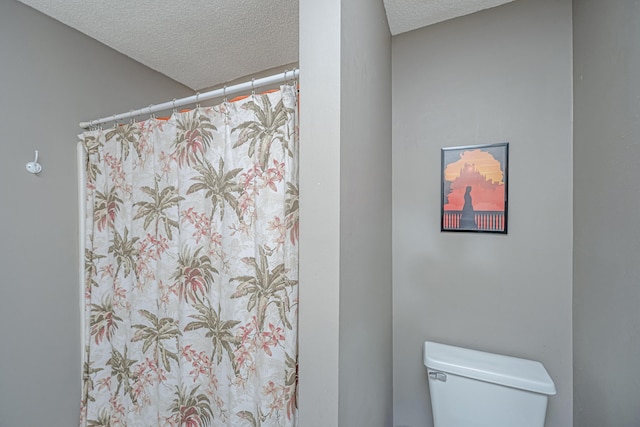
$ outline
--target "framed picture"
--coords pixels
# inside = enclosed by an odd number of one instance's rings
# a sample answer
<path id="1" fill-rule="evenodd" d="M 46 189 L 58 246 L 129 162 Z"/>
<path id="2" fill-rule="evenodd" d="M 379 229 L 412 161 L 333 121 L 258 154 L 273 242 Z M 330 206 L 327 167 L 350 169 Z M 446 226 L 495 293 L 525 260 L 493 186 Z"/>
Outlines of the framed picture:
<path id="1" fill-rule="evenodd" d="M 508 143 L 442 148 L 441 191 L 441 231 L 468 232 L 507 233 L 508 195 Z"/>

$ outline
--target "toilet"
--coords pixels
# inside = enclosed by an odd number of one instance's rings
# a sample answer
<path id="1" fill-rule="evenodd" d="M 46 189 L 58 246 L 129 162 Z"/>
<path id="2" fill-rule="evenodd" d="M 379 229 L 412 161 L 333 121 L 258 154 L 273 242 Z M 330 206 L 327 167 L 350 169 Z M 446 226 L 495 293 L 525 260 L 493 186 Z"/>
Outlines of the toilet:
<path id="1" fill-rule="evenodd" d="M 544 427 L 548 396 L 557 394 L 555 385 L 546 370 L 540 362 L 463 348 L 427 341 L 424 345 L 424 363 L 427 368 L 433 415 L 434 427 Z"/>

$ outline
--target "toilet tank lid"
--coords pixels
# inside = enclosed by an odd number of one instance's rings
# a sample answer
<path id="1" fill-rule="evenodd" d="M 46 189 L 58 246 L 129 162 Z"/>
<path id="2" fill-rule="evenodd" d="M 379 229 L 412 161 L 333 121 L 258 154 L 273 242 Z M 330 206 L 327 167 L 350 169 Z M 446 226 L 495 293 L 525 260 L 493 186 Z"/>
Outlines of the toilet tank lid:
<path id="1" fill-rule="evenodd" d="M 530 391 L 548 395 L 556 395 L 555 385 L 546 370 L 540 362 L 508 356 L 468 349 L 427 341 L 424 345 L 424 364 L 430 369 L 474 379 Z"/>

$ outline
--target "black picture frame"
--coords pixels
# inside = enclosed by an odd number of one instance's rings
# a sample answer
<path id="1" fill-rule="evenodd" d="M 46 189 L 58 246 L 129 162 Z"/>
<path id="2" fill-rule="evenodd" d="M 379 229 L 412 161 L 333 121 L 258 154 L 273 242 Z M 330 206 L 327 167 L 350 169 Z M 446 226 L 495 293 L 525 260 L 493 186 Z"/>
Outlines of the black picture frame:
<path id="1" fill-rule="evenodd" d="M 508 234 L 508 176 L 509 142 L 495 144 L 475 145 L 441 148 L 441 232 L 471 232 Z"/>

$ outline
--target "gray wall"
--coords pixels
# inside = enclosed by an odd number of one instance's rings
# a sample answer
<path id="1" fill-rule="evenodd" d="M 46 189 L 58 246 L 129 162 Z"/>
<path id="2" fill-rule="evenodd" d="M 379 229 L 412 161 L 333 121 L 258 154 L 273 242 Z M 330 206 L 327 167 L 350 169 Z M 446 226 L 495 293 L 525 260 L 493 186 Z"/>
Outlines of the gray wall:
<path id="1" fill-rule="evenodd" d="M 392 395 L 391 208 L 391 38 L 382 1 L 360 0 L 344 0 L 342 4 L 342 45 L 340 177 L 340 345 L 339 389 L 340 397 L 339 425 L 347 427 L 377 427 L 390 426 L 392 422 Z"/>
<path id="2" fill-rule="evenodd" d="M 393 101 L 393 313 L 394 425 L 420 427 L 432 425 L 426 373 L 422 358 L 422 343 L 429 340 L 537 360 L 544 364 L 557 386 L 558 394 L 550 399 L 547 427 L 572 426 L 572 67 L 571 0 L 521 0 L 392 38 Z M 510 142 L 509 211 L 509 235 L 496 235 L 440 232 L 440 151 L 441 147 L 503 142 Z"/>
<path id="3" fill-rule="evenodd" d="M 300 126 L 301 135 L 300 166 L 301 204 L 299 363 L 300 425 L 308 427 L 359 426 L 391 426 L 392 400 L 391 262 L 391 40 L 382 2 L 343 0 L 300 0 L 300 59 L 301 81 Z"/>
<path id="4" fill-rule="evenodd" d="M 640 119 L 640 85 L 638 81 L 640 74 L 640 2 L 631 0 L 611 1 L 574 0 L 574 80 L 575 102 L 574 179 L 574 381 L 575 425 L 582 427 L 627 427 L 640 425 L 640 369 L 637 364 L 640 359 L 640 264 L 637 257 L 640 252 L 640 229 L 638 222 L 640 207 Z"/>
<path id="5" fill-rule="evenodd" d="M 300 218 L 299 279 L 299 422 L 302 427 L 334 427 L 338 425 L 339 396 L 340 260 L 340 129 L 341 27 L 341 0 L 300 0 L 299 24 L 300 68 Z"/>
<path id="6" fill-rule="evenodd" d="M 82 131 L 76 125 L 81 121 L 104 116 L 190 94 L 186 88 L 107 48 L 103 45 L 13 0 L 2 0 L 0 6 L 0 266 L 0 427 L 39 426 L 66 427 L 77 425 L 79 418 L 80 384 L 80 326 L 77 245 L 78 240 L 77 225 L 76 135 Z M 32 159 L 34 149 L 39 150 L 43 171 L 39 176 L 28 174 L 24 164 Z"/>

